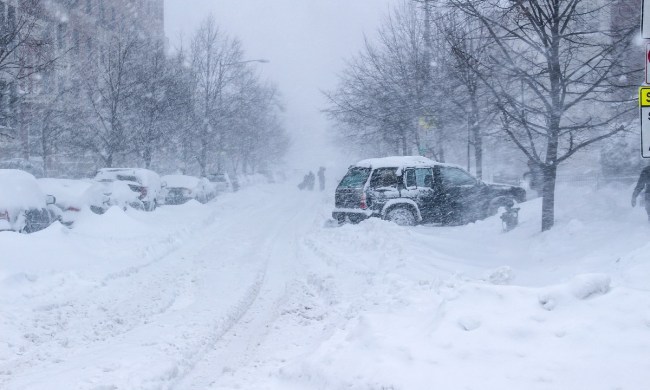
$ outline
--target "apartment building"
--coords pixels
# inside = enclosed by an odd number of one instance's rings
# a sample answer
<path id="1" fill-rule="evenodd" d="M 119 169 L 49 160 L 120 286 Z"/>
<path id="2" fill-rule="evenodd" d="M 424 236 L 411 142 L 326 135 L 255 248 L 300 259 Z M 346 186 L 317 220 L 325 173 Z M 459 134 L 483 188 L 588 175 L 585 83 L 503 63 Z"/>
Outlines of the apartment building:
<path id="1" fill-rule="evenodd" d="M 37 71 L 20 69 L 0 69 L 0 133 L 12 135 L 10 151 L 5 150 L 0 159 L 8 158 L 7 154 L 29 160 L 33 135 L 30 129 L 30 116 L 36 115 L 36 107 L 65 90 L 76 92 L 80 89 L 77 71 L 89 61 L 103 61 L 110 41 L 117 35 L 126 32 L 135 33 L 151 47 L 164 47 L 164 0 L 0 0 L 0 60 L 17 36 L 11 32 L 24 25 L 22 33 L 29 29 L 30 35 L 41 43 L 12 53 L 10 57 L 23 64 L 32 61 L 45 64 L 52 60 L 53 64 Z M 17 72 L 24 72 L 17 78 Z"/>

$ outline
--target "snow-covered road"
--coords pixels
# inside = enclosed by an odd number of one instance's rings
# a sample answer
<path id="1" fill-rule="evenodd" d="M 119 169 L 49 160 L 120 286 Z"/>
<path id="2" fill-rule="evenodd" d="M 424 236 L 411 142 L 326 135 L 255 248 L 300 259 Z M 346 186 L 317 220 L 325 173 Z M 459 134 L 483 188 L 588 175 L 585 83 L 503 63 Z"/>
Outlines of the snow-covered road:
<path id="1" fill-rule="evenodd" d="M 297 192 L 293 187 L 277 184 L 260 186 L 220 197 L 212 204 L 161 208 L 154 213 L 110 211 L 101 217 L 86 213 L 73 231 L 57 226 L 30 236 L 0 233 L 0 389 L 426 389 L 547 388 L 634 389 L 650 386 L 650 300 L 649 229 L 642 214 L 624 207 L 619 190 L 570 190 L 573 200 L 559 207 L 557 228 L 547 234 L 538 233 L 538 203 L 523 205 L 521 227 L 503 235 L 497 218 L 462 227 L 431 227 L 403 228 L 377 220 L 331 229 L 325 223 L 332 203 L 331 194 Z"/>

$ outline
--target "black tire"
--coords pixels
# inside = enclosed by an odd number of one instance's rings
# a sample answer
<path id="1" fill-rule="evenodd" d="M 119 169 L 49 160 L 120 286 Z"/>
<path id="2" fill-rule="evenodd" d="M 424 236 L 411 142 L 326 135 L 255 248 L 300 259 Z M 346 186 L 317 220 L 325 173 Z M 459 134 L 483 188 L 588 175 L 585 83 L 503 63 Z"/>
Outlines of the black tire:
<path id="1" fill-rule="evenodd" d="M 417 219 L 415 215 L 411 209 L 406 207 L 394 207 L 387 212 L 384 219 L 391 222 L 395 223 L 400 226 L 415 226 L 417 223 Z"/>
<path id="2" fill-rule="evenodd" d="M 349 214 L 348 217 L 349 221 L 353 224 L 357 224 L 364 220 L 365 218 L 364 216 L 356 214 Z"/>

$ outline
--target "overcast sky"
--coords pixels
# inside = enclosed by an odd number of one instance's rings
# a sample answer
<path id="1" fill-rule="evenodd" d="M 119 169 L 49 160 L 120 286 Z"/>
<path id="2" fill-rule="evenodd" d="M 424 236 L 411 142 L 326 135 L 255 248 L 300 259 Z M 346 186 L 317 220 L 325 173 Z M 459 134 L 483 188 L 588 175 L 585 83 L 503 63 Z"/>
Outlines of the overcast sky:
<path id="1" fill-rule="evenodd" d="M 320 112 L 325 102 L 319 90 L 332 89 L 336 84 L 336 73 L 343 69 L 345 60 L 359 51 L 363 43 L 363 34 L 373 35 L 389 8 L 389 4 L 399 0 L 166 0 L 166 33 L 172 47 L 178 46 L 181 34 L 186 42 L 205 16 L 212 13 L 225 31 L 242 39 L 247 59 L 268 59 L 270 63 L 257 65 L 263 70 L 263 74 L 279 86 L 286 104 L 286 123 L 294 141 L 294 146 L 287 159 L 291 166 L 302 169 L 326 165 L 331 166 L 341 162 L 326 141 L 328 123 Z"/>

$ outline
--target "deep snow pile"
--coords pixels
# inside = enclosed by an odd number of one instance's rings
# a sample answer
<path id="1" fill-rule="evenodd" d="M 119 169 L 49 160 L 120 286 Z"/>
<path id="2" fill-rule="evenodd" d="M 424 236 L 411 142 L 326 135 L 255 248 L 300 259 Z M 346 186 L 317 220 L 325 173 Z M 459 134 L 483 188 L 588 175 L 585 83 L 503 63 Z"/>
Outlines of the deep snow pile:
<path id="1" fill-rule="evenodd" d="M 255 388 L 449 389 L 636 389 L 650 387 L 650 243 L 650 229 L 642 209 L 628 208 L 629 189 L 576 187 L 560 189 L 556 229 L 539 234 L 540 199 L 523 204 L 521 227 L 507 234 L 501 233 L 498 217 L 467 226 L 448 228 L 429 227 L 403 228 L 377 220 L 312 233 L 305 241 L 318 253 L 324 267 L 344 292 L 325 312 L 338 313 L 340 319 L 330 336 L 289 363 L 277 364 L 272 370 L 273 384 L 253 383 Z"/>
<path id="2" fill-rule="evenodd" d="M 551 232 L 539 233 L 539 198 L 522 205 L 520 227 L 504 234 L 498 217 L 461 227 L 420 226 L 408 229 L 375 219 L 334 229 L 325 224 L 332 206 L 331 194 L 300 192 L 292 186 L 262 185 L 226 195 L 205 206 L 194 202 L 149 213 L 112 209 L 104 216 L 85 213 L 72 231 L 57 225 L 31 236 L 0 232 L 0 388 L 157 389 L 594 389 L 638 389 L 650 387 L 650 227 L 642 209 L 629 208 L 630 188 L 561 187 L 558 195 L 557 224 Z"/>

